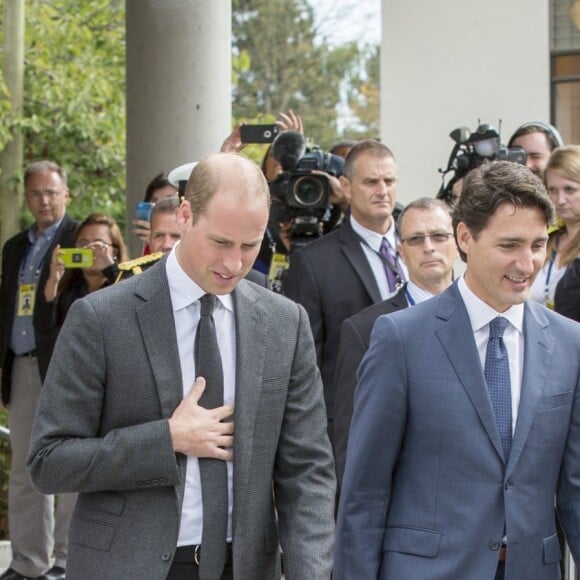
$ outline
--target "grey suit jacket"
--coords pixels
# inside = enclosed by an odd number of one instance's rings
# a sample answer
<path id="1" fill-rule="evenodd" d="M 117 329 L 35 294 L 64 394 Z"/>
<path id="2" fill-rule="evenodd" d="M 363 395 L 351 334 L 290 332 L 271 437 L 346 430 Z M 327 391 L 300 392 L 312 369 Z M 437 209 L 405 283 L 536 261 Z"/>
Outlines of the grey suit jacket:
<path id="1" fill-rule="evenodd" d="M 167 420 L 182 398 L 182 378 L 164 260 L 139 276 L 74 302 L 60 334 L 42 393 L 34 425 L 28 467 L 34 483 L 43 493 L 80 491 L 69 534 L 67 580 L 159 580 L 167 576 L 176 546 L 185 481 L 185 456 L 173 452 Z M 287 579 L 329 578 L 333 538 L 334 468 L 327 436 L 322 390 L 307 318 L 303 310 L 284 298 L 243 280 L 234 292 L 237 345 L 237 376 L 235 405 L 233 543 L 235 577 L 241 579 L 271 579 L 279 577 L 279 543 L 284 549 Z"/>
<path id="2" fill-rule="evenodd" d="M 525 347 L 521 397 L 509 461 L 505 466 L 499 435 L 468 316 L 455 284 L 439 296 L 408 309 L 380 318 L 374 327 L 369 348 L 360 369 L 339 512 L 333 577 L 337 580 L 368 579 L 398 580 L 402 578 L 488 580 L 494 577 L 504 530 L 507 535 L 506 580 L 554 580 L 559 578 L 560 550 L 556 530 L 553 500 L 556 496 L 559 516 L 576 562 L 580 556 L 580 326 L 534 303 L 525 304 L 524 329 Z"/>

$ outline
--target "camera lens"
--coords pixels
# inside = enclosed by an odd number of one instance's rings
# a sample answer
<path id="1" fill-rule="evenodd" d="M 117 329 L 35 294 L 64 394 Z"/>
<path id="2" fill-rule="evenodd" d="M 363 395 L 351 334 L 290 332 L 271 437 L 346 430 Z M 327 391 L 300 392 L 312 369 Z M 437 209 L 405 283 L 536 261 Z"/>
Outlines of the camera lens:
<path id="1" fill-rule="evenodd" d="M 294 185 L 293 195 L 297 203 L 305 207 L 310 207 L 320 205 L 324 197 L 324 188 L 321 180 L 314 176 L 307 175 L 297 179 Z"/>

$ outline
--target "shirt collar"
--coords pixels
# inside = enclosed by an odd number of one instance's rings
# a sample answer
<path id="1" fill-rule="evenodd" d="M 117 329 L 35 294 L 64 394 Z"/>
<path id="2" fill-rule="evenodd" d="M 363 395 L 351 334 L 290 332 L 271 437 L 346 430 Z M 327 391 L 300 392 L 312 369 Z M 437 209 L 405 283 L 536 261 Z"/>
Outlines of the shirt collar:
<path id="1" fill-rule="evenodd" d="M 196 283 L 182 268 L 178 261 L 176 254 L 176 249 L 179 243 L 179 241 L 173 248 L 168 256 L 166 264 L 166 271 L 174 313 L 186 308 L 200 299 L 206 292 L 203 288 Z M 223 295 L 217 295 L 219 302 L 228 310 L 233 312 L 233 302 L 232 293 Z"/>
<path id="2" fill-rule="evenodd" d="M 391 217 L 390 227 L 386 233 L 382 235 L 363 226 L 357 221 L 351 213 L 350 218 L 351 227 L 371 248 L 377 252 L 380 251 L 380 248 L 383 238 L 386 238 L 394 253 L 397 253 L 397 239 L 396 230 L 394 222 L 394 218 Z"/>
<path id="3" fill-rule="evenodd" d="M 64 218 L 64 213 L 63 216 L 55 223 L 48 227 L 42 232 L 38 238 L 37 237 L 38 228 L 36 223 L 31 226 L 28 231 L 28 239 L 30 243 L 34 245 L 36 243 L 37 239 L 44 238 L 50 241 L 54 237 Z"/>
<path id="4" fill-rule="evenodd" d="M 410 279 L 406 286 L 406 290 L 416 304 L 420 303 L 429 299 L 435 295 L 413 283 Z"/>
<path id="5" fill-rule="evenodd" d="M 462 276 L 458 281 L 458 289 L 465 304 L 473 331 L 476 332 L 489 324 L 491 320 L 499 316 L 506 318 L 515 329 L 521 334 L 523 330 L 524 303 L 514 305 L 504 312 L 500 313 L 484 302 L 470 289 Z"/>

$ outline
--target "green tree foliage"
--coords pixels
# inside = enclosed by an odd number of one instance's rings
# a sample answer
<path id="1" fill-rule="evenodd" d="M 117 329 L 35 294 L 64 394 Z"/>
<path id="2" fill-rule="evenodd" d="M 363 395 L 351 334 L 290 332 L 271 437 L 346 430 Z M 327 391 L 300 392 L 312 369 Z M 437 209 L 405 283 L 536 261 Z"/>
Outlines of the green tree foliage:
<path id="1" fill-rule="evenodd" d="M 70 214 L 81 219 L 93 211 L 105 211 L 123 223 L 125 198 L 125 11 L 123 0 L 26 0 L 24 111 L 21 120 L 6 115 L 0 119 L 0 147 L 4 146 L 11 131 L 22 130 L 24 135 L 24 163 L 40 159 L 52 159 L 67 168 L 71 195 Z M 0 90 L 0 111 L 2 95 Z"/>
<path id="2" fill-rule="evenodd" d="M 348 93 L 348 104 L 350 110 L 358 121 L 345 130 L 345 137 L 355 140 L 366 138 L 378 138 L 380 134 L 380 85 L 380 46 L 367 46 L 361 51 L 359 72 L 350 79 Z"/>
<path id="3" fill-rule="evenodd" d="M 340 138 L 337 123 L 337 106 L 340 101 L 341 80 L 352 72 L 353 66 L 357 66 L 359 52 L 355 42 L 338 47 L 330 47 L 321 39 L 317 37 L 312 6 L 305 0 L 233 0 L 233 34 L 234 54 L 248 53 L 250 65 L 246 70 L 236 72 L 237 84 L 234 89 L 233 111 L 236 120 L 275 118 L 278 112 L 292 109 L 299 113 L 303 119 L 306 135 L 315 143 L 328 147 Z"/>

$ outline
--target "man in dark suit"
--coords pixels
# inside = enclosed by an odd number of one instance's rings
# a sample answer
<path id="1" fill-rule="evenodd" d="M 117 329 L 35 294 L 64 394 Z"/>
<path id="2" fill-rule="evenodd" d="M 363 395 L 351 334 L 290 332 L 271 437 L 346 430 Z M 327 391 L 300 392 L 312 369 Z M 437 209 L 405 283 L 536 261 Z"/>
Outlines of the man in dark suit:
<path id="1" fill-rule="evenodd" d="M 402 211 L 397 220 L 398 232 L 401 237 L 398 250 L 408 270 L 408 282 L 391 298 L 367 308 L 343 322 L 334 383 L 336 388 L 334 434 L 334 449 L 338 483 L 340 487 L 344 470 L 348 437 L 352 415 L 354 394 L 357 383 L 356 372 L 368 347 L 372 328 L 378 317 L 424 301 L 445 290 L 452 283 L 453 265 L 458 255 L 448 206 L 444 202 L 431 198 L 420 198 L 407 205 Z"/>
<path id="2" fill-rule="evenodd" d="M 0 578 L 4 580 L 17 580 L 26 577 L 37 578 L 50 568 L 50 557 L 55 553 L 56 565 L 41 578 L 64 578 L 64 567 L 66 563 L 68 522 L 72 513 L 74 497 L 59 498 L 53 535 L 53 497 L 39 494 L 33 487 L 25 468 L 34 412 L 56 334 L 52 324 L 52 308 L 46 303 L 43 289 L 49 273 L 50 259 L 54 247 L 58 244 L 64 247 L 72 245 L 76 223 L 66 214 L 65 207 L 68 196 L 66 171 L 51 161 L 39 161 L 28 166 L 24 175 L 25 198 L 27 206 L 36 221 L 32 226 L 8 240 L 3 248 L 2 265 L 2 281 L 0 287 L 0 363 L 2 371 L 2 403 L 9 408 L 12 460 L 9 484 L 9 528 L 13 557 L 10 567 Z"/>
<path id="3" fill-rule="evenodd" d="M 269 209 L 269 188 L 258 166 L 240 155 L 220 153 L 200 161 L 191 174 L 178 215 L 182 238 L 168 256 L 138 276 L 74 302 L 59 337 L 40 400 L 32 438 L 28 467 L 34 482 L 43 492 L 78 491 L 79 497 L 71 525 L 67 580 L 103 579 L 112 580 L 248 579 L 273 580 L 280 577 L 279 544 L 283 550 L 286 579 L 326 580 L 330 577 L 335 486 L 334 465 L 327 435 L 321 382 L 306 313 L 302 307 L 260 286 L 242 279 L 252 266 L 265 231 Z M 208 301 L 216 303 L 211 317 L 204 309 Z"/>
<path id="4" fill-rule="evenodd" d="M 338 352 L 341 325 L 343 320 L 394 294 L 406 276 L 405 268 L 396 251 L 398 240 L 393 213 L 396 202 L 397 168 L 392 152 L 384 145 L 373 140 L 364 140 L 353 146 L 346 158 L 340 182 L 350 206 L 350 214 L 341 227 L 291 254 L 290 267 L 284 281 L 284 294 L 304 306 L 308 313 L 316 347 L 317 360 L 322 376 L 328 419 L 329 437 L 333 438 L 335 386 L 333 382 Z"/>
<path id="5" fill-rule="evenodd" d="M 580 537 L 577 523 L 580 516 L 580 325 L 528 299 L 531 285 L 545 261 L 548 227 L 556 213 L 541 180 L 521 164 L 499 161 L 472 170 L 466 178 L 462 194 L 453 211 L 453 227 L 461 257 L 466 263 L 465 275 L 439 295 L 416 306 L 379 318 L 373 329 L 369 348 L 361 364 L 338 514 L 334 580 L 349 580 L 355 578 L 394 580 L 402 578 L 493 580 L 559 580 L 561 550 L 556 529 L 554 502 L 574 559 L 580 561 Z"/>

